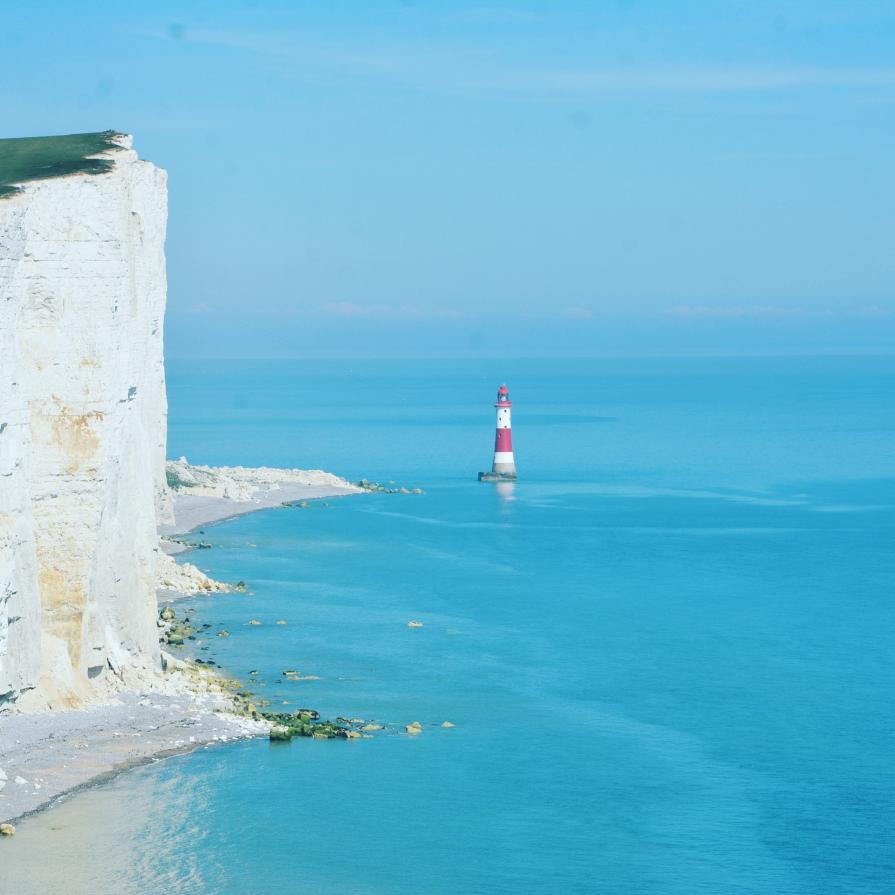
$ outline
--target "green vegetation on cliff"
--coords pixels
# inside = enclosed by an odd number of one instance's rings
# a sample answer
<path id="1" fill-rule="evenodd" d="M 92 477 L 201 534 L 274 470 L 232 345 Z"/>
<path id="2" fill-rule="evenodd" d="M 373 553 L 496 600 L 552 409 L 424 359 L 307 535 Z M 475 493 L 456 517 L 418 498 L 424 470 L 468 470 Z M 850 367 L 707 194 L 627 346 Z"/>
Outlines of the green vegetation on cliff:
<path id="1" fill-rule="evenodd" d="M 110 171 L 113 165 L 112 160 L 87 157 L 115 148 L 114 138 L 119 135 L 114 130 L 105 132 L 43 137 L 0 139 L 0 199 L 18 192 L 17 184 L 29 181 L 59 177 L 76 173 L 100 174 Z"/>

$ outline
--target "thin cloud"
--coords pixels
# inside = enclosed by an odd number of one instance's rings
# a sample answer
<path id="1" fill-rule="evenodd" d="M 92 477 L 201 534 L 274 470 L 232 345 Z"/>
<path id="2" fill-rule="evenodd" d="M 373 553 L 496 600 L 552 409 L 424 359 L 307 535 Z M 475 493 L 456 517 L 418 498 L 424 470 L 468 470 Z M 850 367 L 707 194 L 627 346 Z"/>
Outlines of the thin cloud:
<path id="1" fill-rule="evenodd" d="M 438 307 L 428 308 L 416 306 L 399 306 L 386 304 L 364 305 L 346 301 L 326 303 L 319 309 L 325 314 L 335 316 L 354 318 L 413 318 L 417 319 L 432 318 L 457 318 L 464 315 L 455 310 Z"/>
<path id="2" fill-rule="evenodd" d="M 318 39 L 292 32 L 234 31 L 184 28 L 177 39 L 182 42 L 210 45 L 271 57 L 296 74 L 312 72 L 338 79 L 362 75 L 447 94 L 461 94 L 478 98 L 533 101 L 594 101 L 622 96 L 764 92 L 820 88 L 889 90 L 895 87 L 895 68 L 804 65 L 662 61 L 641 63 L 552 64 L 519 61 L 506 52 L 501 59 L 494 52 L 454 43 L 419 40 L 399 42 L 371 37 L 365 42 L 348 43 Z M 172 40 L 168 29 L 142 29 L 130 32 L 148 38 Z"/>
<path id="3" fill-rule="evenodd" d="M 187 306 L 182 313 L 193 315 L 206 315 L 213 312 L 213 308 L 208 303 L 202 302 L 198 302 Z"/>
<path id="4" fill-rule="evenodd" d="M 588 320 L 593 318 L 593 312 L 591 309 L 574 306 L 572 307 L 567 307 L 560 311 L 560 317 L 571 320 Z"/>
<path id="5" fill-rule="evenodd" d="M 836 309 L 757 305 L 747 306 L 705 306 L 679 305 L 662 311 L 661 316 L 691 319 L 731 319 L 754 318 L 778 319 L 847 317 L 889 317 L 893 313 L 888 309 L 873 306 L 853 309 Z"/>

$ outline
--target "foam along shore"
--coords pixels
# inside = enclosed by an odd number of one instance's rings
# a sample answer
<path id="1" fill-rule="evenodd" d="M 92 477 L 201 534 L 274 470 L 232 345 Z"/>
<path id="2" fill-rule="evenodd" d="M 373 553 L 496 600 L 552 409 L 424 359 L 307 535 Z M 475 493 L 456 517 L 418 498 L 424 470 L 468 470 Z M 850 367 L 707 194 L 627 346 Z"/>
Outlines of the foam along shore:
<path id="1" fill-rule="evenodd" d="M 333 474 L 318 470 L 234 467 L 192 466 L 185 458 L 175 461 L 168 461 L 166 469 L 168 484 L 172 494 L 174 520 L 159 525 L 159 534 L 168 537 L 185 535 L 203 526 L 241 515 L 298 501 L 329 498 L 361 493 L 367 490 Z M 180 551 L 165 549 L 169 554 Z"/>
<path id="2" fill-rule="evenodd" d="M 269 735 L 269 722 L 252 720 L 242 700 L 233 694 L 235 682 L 228 682 L 212 670 L 165 655 L 165 670 L 121 680 L 119 692 L 109 693 L 104 702 L 77 709 L 33 713 L 13 712 L 0 713 L 0 822 L 13 821 L 48 806 L 60 796 L 137 765 L 169 755 L 244 738 Z M 167 477 L 172 498 L 173 518 L 159 526 L 160 535 L 177 536 L 221 520 L 297 501 L 357 494 L 366 491 L 335 475 L 316 470 L 192 466 L 184 459 L 167 463 Z M 194 566 L 160 555 L 158 601 L 165 602 L 193 593 L 229 590 L 229 586 L 212 580 Z M 163 540 L 164 553 L 173 553 L 189 547 Z"/>

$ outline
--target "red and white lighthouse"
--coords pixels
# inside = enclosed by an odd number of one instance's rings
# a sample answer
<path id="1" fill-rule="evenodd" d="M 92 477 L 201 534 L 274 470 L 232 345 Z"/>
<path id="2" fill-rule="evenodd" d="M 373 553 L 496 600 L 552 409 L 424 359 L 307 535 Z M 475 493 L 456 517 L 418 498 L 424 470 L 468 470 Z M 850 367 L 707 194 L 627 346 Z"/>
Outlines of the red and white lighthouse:
<path id="1" fill-rule="evenodd" d="M 496 428 L 494 457 L 491 473 L 479 473 L 480 480 L 504 479 L 516 479 L 516 471 L 512 444 L 511 421 L 511 412 L 512 402 L 506 385 L 501 385 L 498 391 L 495 404 L 496 412 Z"/>

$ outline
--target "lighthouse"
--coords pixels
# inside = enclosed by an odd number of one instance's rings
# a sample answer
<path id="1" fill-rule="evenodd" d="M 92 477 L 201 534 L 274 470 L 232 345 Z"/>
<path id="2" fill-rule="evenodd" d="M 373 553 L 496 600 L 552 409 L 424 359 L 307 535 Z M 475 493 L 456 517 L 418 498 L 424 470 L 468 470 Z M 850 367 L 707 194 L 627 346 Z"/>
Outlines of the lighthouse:
<path id="1" fill-rule="evenodd" d="M 511 410 L 512 404 L 507 386 L 503 384 L 499 387 L 495 404 L 496 412 L 496 424 L 495 449 L 491 473 L 483 472 L 479 474 L 479 481 L 497 481 L 517 478 L 512 445 L 511 422 Z"/>

